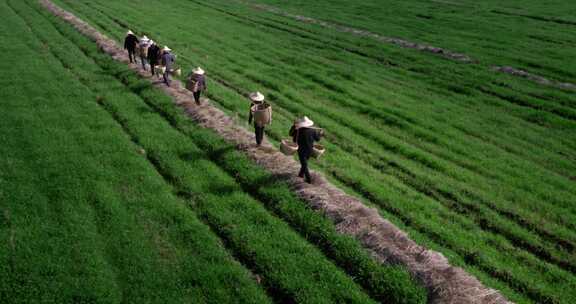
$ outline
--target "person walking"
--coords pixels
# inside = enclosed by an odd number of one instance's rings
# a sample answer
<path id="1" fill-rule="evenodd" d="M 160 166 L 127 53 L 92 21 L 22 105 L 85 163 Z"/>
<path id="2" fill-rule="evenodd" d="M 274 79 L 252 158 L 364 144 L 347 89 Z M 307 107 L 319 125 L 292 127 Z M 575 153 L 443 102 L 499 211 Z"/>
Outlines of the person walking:
<path id="1" fill-rule="evenodd" d="M 249 95 L 250 100 L 251 100 L 249 116 L 249 120 L 248 121 L 250 125 L 254 119 L 255 136 L 257 146 L 261 145 L 263 138 L 265 125 L 257 122 L 254 118 L 254 112 L 258 106 L 263 104 L 265 97 L 259 92 L 254 92 Z"/>
<path id="2" fill-rule="evenodd" d="M 202 68 L 198 67 L 193 69 L 191 73 L 187 78 L 187 89 L 193 92 L 194 99 L 196 104 L 200 106 L 200 99 L 201 93 L 207 89 L 205 79 L 205 75 L 204 77 L 205 72 Z"/>
<path id="3" fill-rule="evenodd" d="M 155 74 L 155 67 L 159 62 L 161 57 L 160 53 L 160 49 L 158 45 L 152 40 L 149 43 L 147 58 L 151 69 L 151 73 L 153 77 Z"/>
<path id="4" fill-rule="evenodd" d="M 140 39 L 139 46 L 139 55 L 141 60 L 142 68 L 147 71 L 146 66 L 148 60 L 147 60 L 150 43 L 150 39 L 145 35 Z"/>
<path id="5" fill-rule="evenodd" d="M 170 77 L 170 73 L 172 70 L 173 65 L 175 61 L 175 56 L 171 53 L 171 49 L 166 46 L 162 49 L 163 52 L 161 57 L 162 63 L 162 64 L 165 68 L 165 71 L 163 75 L 165 84 L 169 87 L 171 82 Z"/>
<path id="6" fill-rule="evenodd" d="M 304 117 L 297 119 L 288 134 L 293 137 L 293 141 L 298 144 L 298 155 L 301 166 L 298 176 L 302 178 L 303 176 L 308 184 L 313 182 L 308 167 L 308 161 L 312 154 L 315 142 L 320 140 L 324 133 L 322 129 L 313 128 L 314 122 L 305 116 Z"/>
<path id="7" fill-rule="evenodd" d="M 128 52 L 130 63 L 134 63 L 136 60 L 135 53 L 138 43 L 138 39 L 131 30 L 128 30 L 127 34 L 126 35 L 124 45 L 124 49 L 128 51 Z"/>

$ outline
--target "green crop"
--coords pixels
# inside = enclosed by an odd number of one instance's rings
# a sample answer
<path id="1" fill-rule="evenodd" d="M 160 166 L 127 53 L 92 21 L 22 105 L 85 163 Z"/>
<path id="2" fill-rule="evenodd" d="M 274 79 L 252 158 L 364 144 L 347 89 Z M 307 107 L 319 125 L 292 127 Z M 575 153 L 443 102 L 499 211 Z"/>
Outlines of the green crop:
<path id="1" fill-rule="evenodd" d="M 264 303 L 272 301 L 307 303 L 424 303 L 427 294 L 402 267 L 379 265 L 352 239 L 338 234 L 330 221 L 309 208 L 293 194 L 287 184 L 277 181 L 213 133 L 198 127 L 165 96 L 131 71 L 100 52 L 94 44 L 62 21 L 49 15 L 36 2 L 2 1 L 2 33 L 9 33 L 5 50 L 15 57 L 24 56 L 17 66 L 3 65 L 5 71 L 25 71 L 18 80 L 10 83 L 2 98 L 8 100 L 1 132 L 9 144 L 2 147 L 7 158 L 1 162 L 7 176 L 14 175 L 19 179 L 1 179 L 3 189 L 17 189 L 11 196 L 2 196 L 2 222 L 0 236 L 11 247 L 1 251 L 0 301 L 111 302 L 200 302 L 219 303 L 240 302 Z"/>
<path id="2" fill-rule="evenodd" d="M 401 2 L 383 1 L 207 1 L 177 0 L 154 2 L 57 0 L 60 5 L 71 10 L 110 36 L 120 41 L 127 26 L 174 48 L 185 70 L 201 64 L 208 73 L 211 100 L 232 116 L 246 120 L 247 106 L 244 94 L 254 90 L 262 91 L 274 107 L 274 123 L 266 132 L 274 143 L 287 136 L 287 131 L 295 116 L 306 114 L 327 130 L 325 158 L 315 163 L 315 168 L 324 172 L 335 183 L 380 209 L 382 215 L 407 231 L 418 242 L 443 253 L 454 263 L 465 268 L 489 286 L 499 289 L 512 300 L 523 303 L 571 303 L 576 297 L 576 234 L 575 139 L 576 98 L 573 92 L 545 86 L 491 70 L 493 65 L 510 65 L 561 82 L 574 82 L 574 60 L 570 53 L 575 41 L 569 12 L 573 4 L 558 1 L 544 8 L 536 1 L 507 3 L 460 1 Z M 299 21 L 253 8 L 250 3 L 270 3 L 288 12 L 443 48 L 468 55 L 477 62 L 460 63 L 432 54 L 409 49 Z"/>

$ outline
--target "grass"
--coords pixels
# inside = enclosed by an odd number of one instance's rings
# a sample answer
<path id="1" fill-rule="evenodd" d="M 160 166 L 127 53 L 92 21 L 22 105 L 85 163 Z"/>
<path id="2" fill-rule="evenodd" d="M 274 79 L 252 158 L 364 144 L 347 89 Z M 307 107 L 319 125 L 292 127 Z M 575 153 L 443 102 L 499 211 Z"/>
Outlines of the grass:
<path id="1" fill-rule="evenodd" d="M 11 247 L 1 252 L 2 266 L 0 301 L 109 302 L 141 302 L 154 301 L 223 303 L 227 302 L 372 303 L 379 301 L 394 303 L 423 303 L 427 295 L 403 268 L 379 265 L 352 239 L 337 234 L 332 223 L 297 199 L 286 184 L 279 181 L 258 187 L 273 178 L 211 132 L 197 127 L 162 94 L 125 67 L 100 52 L 93 43 L 59 20 L 45 12 L 34 2 L 3 1 L 3 33 L 9 33 L 6 46 L 24 57 L 21 70 L 34 66 L 18 79 L 3 94 L 14 108 L 5 112 L 6 120 L 1 133 L 11 143 L 3 146 L 6 157 L 1 165 L 22 178 L 6 181 L 6 189 L 18 189 L 14 197 L 5 197 L 0 235 Z M 19 66 L 5 66 L 5 70 L 20 70 Z M 35 225 L 23 224 L 32 218 Z"/>
<path id="2" fill-rule="evenodd" d="M 325 145 L 330 153 L 314 164 L 335 182 L 379 209 L 383 215 L 407 231 L 419 242 L 444 253 L 453 263 L 464 267 L 488 285 L 501 290 L 512 300 L 522 303 L 570 303 L 574 298 L 575 277 L 574 250 L 576 244 L 574 171 L 576 167 L 574 131 L 574 94 L 491 71 L 489 65 L 512 65 L 561 81 L 571 81 L 571 63 L 564 64 L 565 51 L 544 40 L 573 42 L 565 23 L 550 22 L 518 16 L 505 18 L 492 10 L 515 11 L 510 3 L 501 8 L 492 3 L 467 3 L 472 9 L 433 2 L 423 5 L 411 1 L 386 5 L 367 0 L 360 3 L 335 2 L 324 12 L 325 3 L 316 3 L 261 1 L 296 13 L 443 47 L 468 54 L 480 64 L 463 64 L 414 50 L 403 49 L 253 9 L 239 2 L 174 0 L 162 3 L 119 1 L 115 2 L 58 0 L 59 4 L 71 10 L 110 36 L 120 40 L 127 25 L 175 49 L 184 68 L 202 65 L 208 72 L 210 98 L 231 115 L 246 119 L 245 93 L 255 90 L 264 91 L 276 111 L 273 126 L 267 130 L 268 137 L 276 143 L 284 137 L 295 116 L 306 114 L 329 131 Z M 522 8 L 523 15 L 543 15 L 534 1 Z M 517 29 L 519 33 L 491 35 L 491 26 L 503 29 Z M 414 22 L 414 14 L 433 17 Z M 534 34 L 547 39 L 534 43 Z M 357 19 L 368 8 L 371 13 Z"/>

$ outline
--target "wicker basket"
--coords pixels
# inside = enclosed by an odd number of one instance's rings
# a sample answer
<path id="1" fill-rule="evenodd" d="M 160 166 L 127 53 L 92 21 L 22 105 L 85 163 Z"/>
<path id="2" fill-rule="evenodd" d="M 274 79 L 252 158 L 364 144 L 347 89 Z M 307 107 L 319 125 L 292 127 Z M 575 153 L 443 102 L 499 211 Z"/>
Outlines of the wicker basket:
<path id="1" fill-rule="evenodd" d="M 314 144 L 313 150 L 311 156 L 315 158 L 319 158 L 321 156 L 325 153 L 325 147 L 322 145 L 318 144 Z"/>
<path id="2" fill-rule="evenodd" d="M 159 74 L 161 75 L 165 73 L 166 72 L 166 68 L 165 66 L 157 65 L 155 67 L 155 71 Z"/>
<path id="3" fill-rule="evenodd" d="M 298 148 L 298 144 L 291 141 L 293 140 L 290 139 L 285 139 L 281 141 L 280 149 L 283 154 L 288 155 L 293 155 L 297 152 Z"/>
<path id="4" fill-rule="evenodd" d="M 270 104 L 266 103 L 262 103 L 264 104 L 258 104 L 253 106 L 251 110 L 253 113 L 255 123 L 260 126 L 264 126 L 269 124 L 271 123 L 272 111 Z"/>
<path id="5" fill-rule="evenodd" d="M 172 69 L 170 72 L 171 75 L 176 76 L 181 76 L 181 68 L 175 68 L 177 69 Z"/>

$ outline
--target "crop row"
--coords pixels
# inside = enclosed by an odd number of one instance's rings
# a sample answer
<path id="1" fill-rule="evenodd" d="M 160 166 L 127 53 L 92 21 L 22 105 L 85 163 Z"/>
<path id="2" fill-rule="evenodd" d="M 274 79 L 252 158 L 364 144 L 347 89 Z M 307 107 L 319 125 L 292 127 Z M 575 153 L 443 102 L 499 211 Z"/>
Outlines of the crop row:
<path id="1" fill-rule="evenodd" d="M 367 301 L 360 291 L 336 269 L 320 257 L 315 249 L 305 244 L 279 220 L 264 209 L 261 204 L 267 206 L 322 248 L 334 261 L 353 276 L 378 300 L 405 303 L 422 301 L 425 297 L 422 289 L 416 286 L 406 271 L 395 267 L 382 267 L 371 259 L 354 240 L 338 235 L 328 220 L 308 208 L 291 193 L 287 185 L 280 182 L 272 184 L 256 193 L 264 202 L 259 202 L 244 192 L 259 180 L 271 180 L 269 175 L 254 166 L 211 133 L 202 132 L 180 113 L 175 111 L 169 99 L 148 87 L 147 83 L 137 79 L 129 70 L 111 62 L 110 58 L 98 53 L 92 43 L 60 25 L 59 29 L 81 46 L 83 52 L 103 68 L 123 81 L 122 86 L 108 76 L 98 76 L 98 85 L 89 85 L 100 97 L 99 101 L 116 119 L 137 143 L 147 151 L 147 156 L 157 169 L 175 188 L 175 192 L 189 203 L 236 254 L 243 261 L 261 274 L 267 287 L 280 298 L 284 297 L 306 302 L 315 301 Z M 124 94 L 121 99 L 106 92 L 124 86 L 138 93 L 146 102 L 131 94 Z M 87 65 L 77 71 L 73 68 L 80 78 L 86 75 L 100 75 L 97 69 L 87 70 Z M 208 159 L 213 154 L 219 155 L 222 169 Z M 177 122 L 186 127 L 186 134 L 170 125 Z M 238 183 L 231 176 L 244 176 L 243 183 Z M 342 286 L 337 291 L 328 286 Z M 145 110 L 149 115 L 137 115 Z M 58 57 L 65 63 L 67 57 Z M 198 142 L 203 142 L 203 146 L 197 147 Z M 85 80 L 86 84 L 95 83 Z"/>
<path id="2" fill-rule="evenodd" d="M 96 97 L 48 50 L 58 52 L 61 56 L 76 55 L 55 33 L 49 31 L 50 27 L 21 2 L 1 0 L 0 5 L 1 17 L 0 28 L 4 42 L 0 48 L 7 55 L 1 64 L 8 77 L 3 77 L 1 133 L 2 168 L 1 189 L 11 189 L 1 195 L 0 239 L 3 245 L 0 251 L 0 303 L 56 302 L 60 303 L 83 302 L 144 302 L 156 299 L 172 302 L 224 302 L 271 303 L 270 299 L 245 268 L 232 259 L 219 240 L 181 201 L 170 193 L 171 189 L 151 167 L 108 114 L 96 105 Z M 45 38 L 54 39 L 49 48 L 31 32 L 42 31 Z M 12 6 L 21 14 L 40 19 L 31 24 L 18 17 Z M 69 64 L 82 69 L 83 62 L 71 56 Z"/>
<path id="3" fill-rule="evenodd" d="M 558 216 L 544 226 L 535 224 L 541 222 L 538 209 L 541 203 L 530 188 L 515 190 L 514 199 L 523 204 L 532 202 L 525 211 L 514 211 L 507 193 L 502 193 L 499 198 L 489 193 L 489 189 L 502 182 L 506 186 L 517 183 L 519 179 L 538 180 L 531 173 L 518 176 L 518 172 L 527 170 L 511 167 L 507 159 L 492 171 L 484 171 L 482 178 L 473 170 L 462 176 L 463 170 L 435 157 L 422 153 L 420 149 L 407 149 L 401 140 L 390 146 L 390 139 L 377 134 L 376 127 L 363 131 L 358 121 L 366 121 L 366 117 L 344 118 L 343 111 L 352 110 L 365 99 L 358 101 L 356 89 L 344 88 L 338 94 L 351 94 L 353 103 L 338 106 L 316 93 L 334 90 L 328 78 L 310 72 L 302 79 L 302 69 L 271 68 L 281 63 L 273 60 L 288 57 L 286 53 L 270 50 L 275 47 L 258 44 L 257 40 L 269 41 L 246 31 L 251 43 L 259 46 L 252 48 L 240 43 L 234 44 L 235 39 L 223 37 L 228 25 L 223 25 L 219 37 L 209 33 L 195 32 L 189 36 L 193 46 L 183 42 L 174 49 L 182 50 L 178 60 L 191 66 L 193 62 L 206 62 L 212 77 L 228 86 L 217 86 L 209 95 L 231 112 L 245 112 L 241 108 L 242 88 L 264 86 L 274 92 L 269 95 L 276 106 L 283 110 L 275 120 L 280 127 L 273 127 L 268 134 L 277 141 L 285 131 L 282 126 L 288 126 L 295 113 L 313 113 L 316 121 L 331 130 L 330 142 L 338 142 L 338 146 L 328 143 L 329 150 L 335 152 L 318 165 L 340 182 L 358 192 L 387 211 L 398 213 L 394 215 L 410 227 L 415 228 L 444 247 L 456 251 L 465 262 L 471 265 L 483 265 L 484 270 L 519 291 L 534 285 L 522 269 L 526 263 L 535 270 L 539 269 L 551 276 L 559 276 L 570 280 L 571 275 L 537 260 L 542 259 L 570 270 L 573 238 L 571 230 L 560 226 L 570 225 L 570 211 L 570 205 L 560 197 L 553 197 L 552 203 L 557 199 Z M 163 32 L 143 19 L 138 12 L 129 13 L 120 3 L 114 10 L 124 12 L 125 22 L 133 24 L 169 41 L 186 40 L 188 36 L 178 30 L 178 24 L 166 24 Z M 434 238 L 438 223 L 445 224 L 443 218 L 451 219 L 450 227 L 458 233 L 457 241 L 448 240 L 447 232 L 437 233 L 442 237 Z M 570 196 L 571 189 L 563 178 L 553 179 L 552 189 L 561 187 Z M 199 16 L 210 15 L 210 11 L 184 2 L 177 4 L 197 12 Z M 556 292 L 534 291 L 532 298 L 536 300 L 548 297 Z M 256 70 L 274 72 L 275 77 L 265 79 L 251 70 Z M 304 90 L 290 91 L 288 85 L 297 82 L 305 83 Z M 513 261 L 502 261 L 503 252 L 512 251 Z M 420 214 L 410 214 L 410 204 L 421 207 Z M 564 248 L 555 248 L 558 239 L 566 240 Z M 515 269 L 515 274 L 498 275 L 505 269 Z M 485 244 L 486 250 L 476 254 L 478 243 Z M 386 130 L 394 130 L 380 123 L 374 125 Z M 483 255 L 493 256 L 488 263 L 482 260 Z M 456 185 L 463 188 L 457 193 L 451 193 Z M 235 35 L 241 34 L 241 28 L 234 26 Z M 101 11 L 112 10 L 106 6 L 98 5 Z M 320 64 L 312 62 L 311 67 L 321 69 Z M 443 184 L 437 177 L 439 169 L 442 174 Z M 262 58 L 262 52 L 276 54 Z M 475 231 L 478 236 L 471 238 L 469 231 Z M 380 153 L 383 146 L 389 150 L 386 154 Z M 456 147 L 465 147 L 465 142 L 457 143 Z M 380 185 L 387 185 L 388 189 L 383 192 Z M 399 139 L 404 135 L 395 128 Z M 523 167 L 532 168 L 533 164 L 527 163 Z M 479 208 L 474 206 L 479 202 L 484 203 Z M 463 258 L 478 255 L 482 258 Z M 344 140 L 350 140 L 355 144 L 347 144 Z M 213 62 L 205 56 L 215 57 Z M 333 100 L 337 94 L 327 96 Z M 239 50 L 230 54 L 229 49 Z M 224 17 L 234 21 L 236 17 Z M 312 104 L 305 100 L 316 100 Z M 561 238 L 555 235 L 563 232 Z M 494 181 L 487 183 L 488 177 Z M 461 217 L 471 217 L 471 221 Z M 340 170 L 347 166 L 351 169 Z M 174 33 L 167 37 L 165 33 Z M 536 235 L 530 234 L 535 229 Z"/>

